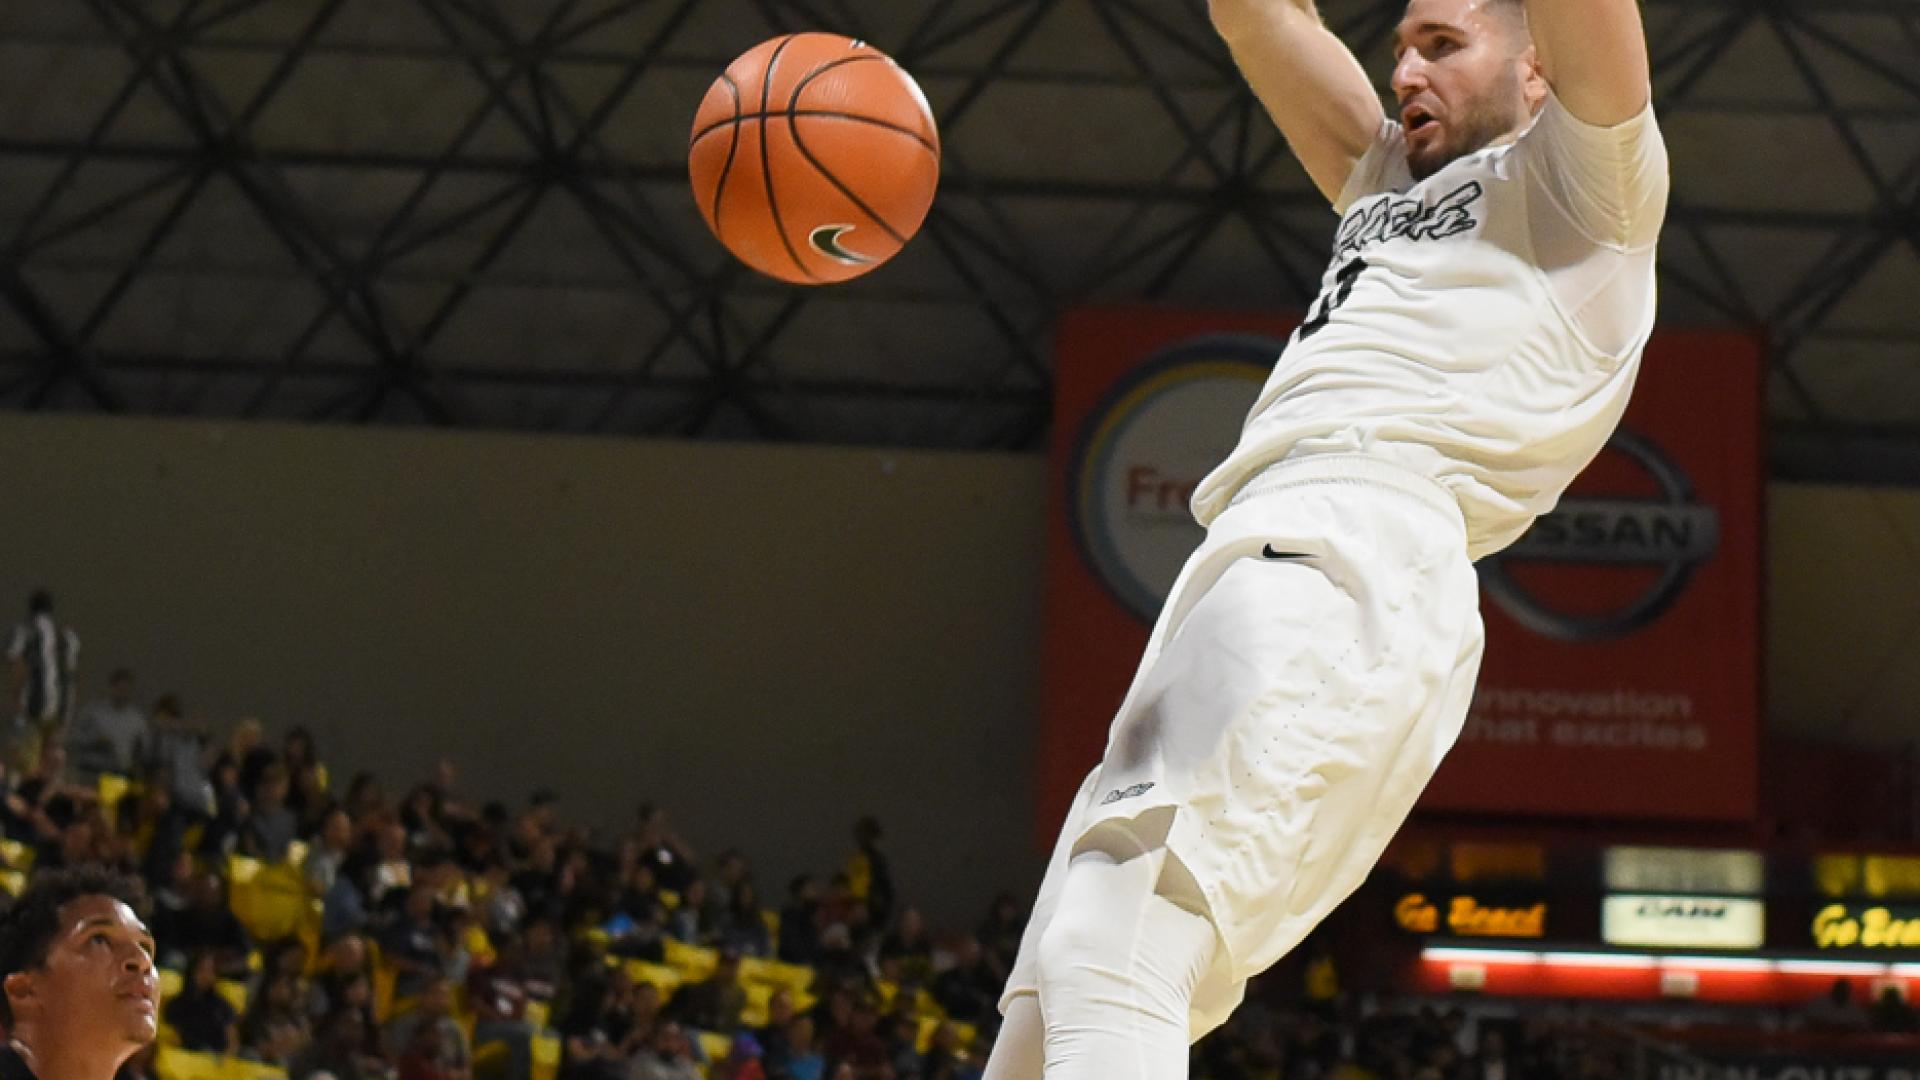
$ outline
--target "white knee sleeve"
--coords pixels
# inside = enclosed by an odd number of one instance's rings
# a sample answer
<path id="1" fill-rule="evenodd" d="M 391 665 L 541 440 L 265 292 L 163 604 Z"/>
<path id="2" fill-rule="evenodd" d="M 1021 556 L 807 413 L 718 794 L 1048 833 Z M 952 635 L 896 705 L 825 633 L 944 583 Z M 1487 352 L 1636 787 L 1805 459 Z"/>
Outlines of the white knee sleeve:
<path id="1" fill-rule="evenodd" d="M 1073 857 L 1058 906 L 1038 945 L 1040 1003 L 1046 1025 L 1044 1051 L 1046 1080 L 1175 1080 L 1187 1076 L 1189 1009 L 1193 991 L 1210 966 L 1218 946 L 1216 931 L 1209 920 L 1177 905 L 1154 891 L 1167 855 L 1159 850 L 1119 861 L 1105 852 L 1091 851 Z"/>
<path id="2" fill-rule="evenodd" d="M 1020 993 L 1008 1002 L 1001 1027 L 993 1046 L 981 1080 L 1043 1080 L 1045 1024 L 1037 994 Z"/>

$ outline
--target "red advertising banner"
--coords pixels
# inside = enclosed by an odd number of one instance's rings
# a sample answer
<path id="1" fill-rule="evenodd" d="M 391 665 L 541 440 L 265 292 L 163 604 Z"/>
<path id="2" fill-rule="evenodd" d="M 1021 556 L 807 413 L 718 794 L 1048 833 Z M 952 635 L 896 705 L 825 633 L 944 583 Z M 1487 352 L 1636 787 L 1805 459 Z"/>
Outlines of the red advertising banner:
<path id="1" fill-rule="evenodd" d="M 1754 813 L 1759 689 L 1762 360 L 1758 342 L 1738 334 L 1660 333 L 1648 347 L 1633 403 L 1618 435 L 1551 514 L 1510 550 L 1480 565 L 1489 642 L 1468 728 L 1421 804 L 1427 810 L 1697 820 L 1746 818 Z M 1069 312 L 1059 327 L 1049 512 L 1043 707 L 1038 749 L 1037 837 L 1047 845 L 1085 771 L 1097 762 L 1160 603 L 1186 555 L 1202 539 L 1185 506 L 1195 484 L 1231 450 L 1247 411 L 1295 321 L 1257 315 L 1118 309 Z"/>

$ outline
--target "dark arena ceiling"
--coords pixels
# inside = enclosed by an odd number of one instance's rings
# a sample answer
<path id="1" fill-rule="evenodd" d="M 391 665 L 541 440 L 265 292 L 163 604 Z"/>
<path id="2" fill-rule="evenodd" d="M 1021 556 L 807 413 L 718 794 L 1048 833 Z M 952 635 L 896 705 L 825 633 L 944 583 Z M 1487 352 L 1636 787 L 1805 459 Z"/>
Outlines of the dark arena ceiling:
<path id="1" fill-rule="evenodd" d="M 1049 328 L 1063 306 L 1131 302 L 1300 310 L 1315 292 L 1335 221 L 1241 85 L 1198 0 L 41 0 L 0 4 L 0 397 L 6 408 L 1011 450 L 1042 446 L 1050 408 Z M 1662 256 L 1665 324 L 1749 327 L 1770 341 L 1773 475 L 1786 480 L 1920 481 L 1920 34 L 1920 0 L 1647 0 L 1657 91 L 1677 181 Z M 925 231 L 895 263 L 860 283 L 814 290 L 780 286 L 734 266 L 700 223 L 685 177 L 685 148 L 694 107 L 728 60 L 769 35 L 800 29 L 833 29 L 887 49 L 920 79 L 943 126 L 944 186 Z M 1328 0 L 1325 15 L 1381 76 L 1400 1 Z"/>

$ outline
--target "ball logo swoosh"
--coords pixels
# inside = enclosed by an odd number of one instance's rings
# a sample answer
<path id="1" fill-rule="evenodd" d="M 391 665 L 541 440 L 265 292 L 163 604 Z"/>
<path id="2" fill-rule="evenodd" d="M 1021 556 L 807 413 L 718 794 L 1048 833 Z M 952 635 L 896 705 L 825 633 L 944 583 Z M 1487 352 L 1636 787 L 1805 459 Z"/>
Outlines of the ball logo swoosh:
<path id="1" fill-rule="evenodd" d="M 833 224 L 814 227 L 809 236 L 809 244 L 818 253 L 847 265 L 857 266 L 872 265 L 879 260 L 848 249 L 842 242 L 842 237 L 854 231 L 854 225 Z"/>

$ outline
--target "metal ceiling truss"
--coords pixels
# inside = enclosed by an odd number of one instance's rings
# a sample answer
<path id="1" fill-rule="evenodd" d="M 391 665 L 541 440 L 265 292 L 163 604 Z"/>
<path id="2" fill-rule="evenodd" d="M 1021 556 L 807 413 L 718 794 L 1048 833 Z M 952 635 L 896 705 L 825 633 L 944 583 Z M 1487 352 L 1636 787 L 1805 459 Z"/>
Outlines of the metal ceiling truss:
<path id="1" fill-rule="evenodd" d="M 286 0 L 84 0 L 0 14 L 0 46 L 31 69 L 79 68 L 88 88 L 0 122 L 0 404 L 6 407 L 1026 450 L 1042 444 L 1050 410 L 1049 326 L 1063 306 L 1155 301 L 1302 309 L 1317 290 L 1334 222 L 1242 85 L 1198 0 Z M 1690 176 L 1680 155 L 1662 273 L 1669 320 L 1754 328 L 1770 342 L 1776 476 L 1849 480 L 1920 478 L 1920 408 L 1886 404 L 1898 387 L 1920 391 L 1920 321 L 1858 301 L 1893 261 L 1920 265 L 1920 84 L 1902 57 L 1920 52 L 1920 5 L 1909 0 L 1648 0 L 1658 95 L 1671 142 L 1718 125 L 1820 124 L 1820 160 L 1771 183 L 1816 185 L 1844 172 L 1862 197 L 1773 201 Z M 707 81 L 754 40 L 809 28 L 872 39 L 918 75 L 939 113 L 945 147 L 943 189 L 923 233 L 893 267 L 848 286 L 800 290 L 761 280 L 724 256 L 698 223 L 683 173 L 684 128 Z M 1341 35 L 1377 62 L 1403 7 L 1401 0 L 1322 3 Z M 1872 373 L 1834 390 L 1831 371 L 1855 362 Z M 1717 170 L 1777 168 L 1716 153 Z M 405 116 L 363 136 L 355 117 Z"/>

